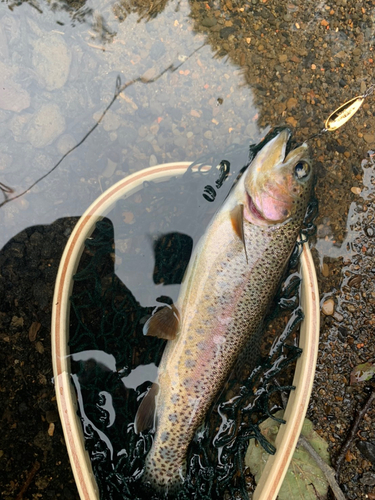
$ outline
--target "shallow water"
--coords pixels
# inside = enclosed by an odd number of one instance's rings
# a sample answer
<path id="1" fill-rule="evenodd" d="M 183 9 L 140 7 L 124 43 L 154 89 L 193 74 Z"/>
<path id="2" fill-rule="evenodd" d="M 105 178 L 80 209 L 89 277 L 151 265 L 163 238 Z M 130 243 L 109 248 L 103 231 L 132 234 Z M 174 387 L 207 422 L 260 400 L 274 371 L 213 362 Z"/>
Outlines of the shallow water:
<path id="1" fill-rule="evenodd" d="M 54 410 L 53 393 L 47 382 L 51 377 L 49 354 L 49 317 L 57 262 L 75 220 L 103 191 L 123 177 L 148 166 L 171 161 L 194 160 L 207 153 L 219 154 L 232 144 L 256 143 L 269 127 L 286 123 L 296 127 L 296 139 L 301 141 L 320 130 L 326 117 L 343 102 L 364 92 L 374 80 L 373 41 L 375 4 L 371 1 L 356 2 L 344 0 L 333 2 L 221 1 L 191 1 L 147 3 L 143 2 L 0 3 L 0 182 L 15 191 L 6 196 L 17 196 L 47 173 L 71 150 L 58 166 L 26 194 L 0 207 L 1 239 L 0 311 L 3 371 L 16 382 L 13 390 L 6 384 L 2 395 L 7 439 L 0 459 L 5 463 L 1 489 L 7 498 L 19 493 L 37 455 L 42 467 L 28 491 L 64 495 L 56 468 L 50 470 L 48 462 L 67 461 L 64 451 L 58 452 L 59 424 L 46 414 Z M 322 317 L 322 342 L 310 415 L 317 429 L 329 442 L 334 457 L 345 437 L 356 407 L 365 397 L 362 386 L 349 387 L 350 369 L 374 356 L 373 327 L 374 323 L 373 206 L 373 152 L 375 145 L 373 99 L 371 95 L 357 115 L 340 130 L 310 141 L 319 176 L 316 193 L 321 206 L 314 249 L 323 303 L 329 296 L 335 300 L 335 315 Z M 342 476 L 348 498 L 359 498 L 372 492 L 372 487 L 359 482 L 364 472 L 371 470 L 371 462 L 353 445 Z M 76 148 L 101 117 L 113 97 L 118 74 L 123 84 L 139 78 L 119 95 L 97 128 Z M 30 443 L 26 460 L 20 460 L 12 447 L 17 437 Z M 361 435 L 364 442 L 374 440 L 373 431 L 365 419 Z M 42 325 L 35 338 L 27 333 L 34 322 Z M 33 412 L 32 425 L 23 431 L 26 412 Z M 47 432 L 50 423 L 57 424 L 51 440 Z M 361 276 L 357 282 L 349 282 L 353 275 Z M 12 240 L 21 230 L 34 227 Z M 22 411 L 22 402 L 27 401 L 27 410 Z"/>

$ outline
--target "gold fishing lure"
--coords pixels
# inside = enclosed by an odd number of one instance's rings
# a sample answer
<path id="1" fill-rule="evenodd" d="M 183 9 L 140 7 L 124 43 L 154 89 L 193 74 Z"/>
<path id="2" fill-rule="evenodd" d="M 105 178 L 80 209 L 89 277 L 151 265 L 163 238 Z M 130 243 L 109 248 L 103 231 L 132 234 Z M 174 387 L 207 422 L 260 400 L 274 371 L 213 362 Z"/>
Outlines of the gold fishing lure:
<path id="1" fill-rule="evenodd" d="M 325 122 L 325 126 L 324 131 L 332 131 L 336 130 L 342 126 L 353 117 L 355 113 L 359 110 L 363 103 L 366 98 L 373 93 L 375 89 L 375 85 L 373 83 L 363 95 L 353 98 L 340 106 L 332 113 L 330 115 Z"/>
<path id="2" fill-rule="evenodd" d="M 343 104 L 338 108 L 329 116 L 325 122 L 325 129 L 328 131 L 332 131 L 336 130 L 345 124 L 360 108 L 365 100 L 365 96 L 359 96 L 350 100 Z"/>

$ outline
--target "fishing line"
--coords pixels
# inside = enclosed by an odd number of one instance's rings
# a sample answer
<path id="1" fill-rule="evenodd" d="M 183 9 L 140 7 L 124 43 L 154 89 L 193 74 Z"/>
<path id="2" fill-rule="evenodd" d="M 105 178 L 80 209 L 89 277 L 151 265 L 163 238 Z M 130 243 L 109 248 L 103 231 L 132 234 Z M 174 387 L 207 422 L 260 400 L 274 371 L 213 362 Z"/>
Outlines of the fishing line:
<path id="1" fill-rule="evenodd" d="M 154 78 L 146 78 L 142 76 L 133 79 L 121 85 L 121 79 L 120 75 L 117 76 L 114 96 L 103 112 L 99 119 L 95 124 L 76 145 L 67 151 L 53 167 L 30 185 L 27 189 L 15 196 L 9 198 L 8 194 L 13 193 L 13 189 L 0 182 L 0 189 L 4 196 L 4 200 L 0 204 L 0 208 L 9 202 L 17 199 L 24 195 L 54 171 L 63 161 L 66 157 L 84 143 L 84 142 L 94 131 L 99 125 L 108 111 L 112 106 L 119 96 L 125 89 L 134 84 L 139 82 L 145 84 L 154 83 L 163 76 L 166 72 L 174 72 L 179 68 L 205 45 L 204 43 L 203 43 L 186 57 L 187 58 L 176 66 L 172 63 Z"/>

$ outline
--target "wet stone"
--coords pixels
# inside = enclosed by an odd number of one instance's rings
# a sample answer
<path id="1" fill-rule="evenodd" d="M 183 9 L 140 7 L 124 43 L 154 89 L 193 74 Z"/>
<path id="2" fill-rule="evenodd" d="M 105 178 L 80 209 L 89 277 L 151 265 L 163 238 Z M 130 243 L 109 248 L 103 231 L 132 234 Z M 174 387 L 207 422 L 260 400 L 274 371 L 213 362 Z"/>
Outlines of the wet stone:
<path id="1" fill-rule="evenodd" d="M 137 144 L 137 148 L 143 153 L 148 156 L 149 156 L 154 153 L 154 151 L 153 147 L 148 141 L 144 140 L 142 140 Z"/>
<path id="2" fill-rule="evenodd" d="M 60 154 L 64 154 L 66 153 L 76 145 L 76 141 L 73 136 L 69 134 L 65 134 L 59 138 L 57 145 L 58 150 Z"/>
<path id="3" fill-rule="evenodd" d="M 26 142 L 27 140 L 24 133 L 26 126 L 32 118 L 32 114 L 28 113 L 23 114 L 18 116 L 14 116 L 10 123 L 9 127 L 13 135 L 16 142 Z"/>
<path id="4" fill-rule="evenodd" d="M 153 60 L 157 60 L 158 59 L 165 54 L 165 47 L 164 43 L 159 40 L 158 40 L 156 41 L 155 41 L 151 48 L 149 55 Z"/>
<path id="5" fill-rule="evenodd" d="M 375 443 L 367 441 L 361 441 L 357 443 L 357 447 L 364 457 L 368 459 L 374 466 L 375 464 Z"/>
<path id="6" fill-rule="evenodd" d="M 205 27 L 212 27 L 216 25 L 217 23 L 217 19 L 213 17 L 205 17 L 207 18 L 203 18 L 200 24 Z"/>
<path id="7" fill-rule="evenodd" d="M 151 167 L 157 165 L 158 161 L 157 162 L 157 158 L 153 153 L 150 157 L 149 162 L 149 166 Z"/>
<path id="8" fill-rule="evenodd" d="M 326 277 L 328 277 L 330 273 L 329 271 L 329 267 L 327 263 L 323 263 L 321 271 L 323 276 Z"/>
<path id="9" fill-rule="evenodd" d="M 329 299 L 325 301 L 322 306 L 322 312 L 327 316 L 332 316 L 334 313 L 334 301 L 333 299 Z"/>
<path id="10" fill-rule="evenodd" d="M 71 61 L 71 54 L 62 36 L 57 34 L 48 34 L 35 41 L 32 59 L 33 65 L 37 73 L 44 79 L 47 90 L 55 90 L 60 88 L 65 84 L 68 79 Z"/>
<path id="11" fill-rule="evenodd" d="M 375 135 L 373 134 L 364 134 L 363 139 L 364 137 L 365 142 L 368 144 L 374 144 L 375 142 Z"/>
<path id="12" fill-rule="evenodd" d="M 0 61 L 0 108 L 4 110 L 12 111 L 17 113 L 29 107 L 30 105 L 30 95 L 24 88 L 13 80 L 14 74 L 13 70 Z"/>
<path id="13" fill-rule="evenodd" d="M 360 482 L 365 485 L 368 486 L 375 486 L 375 474 L 371 472 L 365 472 L 361 478 L 360 477 Z"/>
<path id="14" fill-rule="evenodd" d="M 225 27 L 220 30 L 220 37 L 224 39 L 227 39 L 231 34 L 235 33 L 236 30 L 235 27 Z"/>
<path id="15" fill-rule="evenodd" d="M 122 119 L 115 113 L 112 110 L 108 110 L 104 118 L 103 122 L 103 126 L 104 130 L 109 131 L 117 130 L 121 124 L 122 123 Z M 101 117 L 101 112 L 100 115 Z"/>
<path id="16" fill-rule="evenodd" d="M 151 115 L 150 107 L 149 106 L 145 106 L 143 107 L 139 107 L 137 111 L 137 115 L 142 119 L 146 119 L 150 117 Z"/>
<path id="17" fill-rule="evenodd" d="M 296 98 L 290 98 L 289 100 L 288 98 L 287 104 L 287 108 L 290 110 L 296 107 L 298 103 L 298 102 Z"/>
<path id="18" fill-rule="evenodd" d="M 183 148 L 187 145 L 187 138 L 182 136 L 178 137 L 176 137 L 173 142 L 177 146 Z"/>
<path id="19" fill-rule="evenodd" d="M 29 124 L 29 128 L 27 134 L 27 138 L 31 145 L 36 148 L 42 148 L 52 143 L 55 139 L 61 135 L 65 128 L 65 120 L 57 104 L 47 104 L 42 106 L 38 112 L 33 117 Z"/>

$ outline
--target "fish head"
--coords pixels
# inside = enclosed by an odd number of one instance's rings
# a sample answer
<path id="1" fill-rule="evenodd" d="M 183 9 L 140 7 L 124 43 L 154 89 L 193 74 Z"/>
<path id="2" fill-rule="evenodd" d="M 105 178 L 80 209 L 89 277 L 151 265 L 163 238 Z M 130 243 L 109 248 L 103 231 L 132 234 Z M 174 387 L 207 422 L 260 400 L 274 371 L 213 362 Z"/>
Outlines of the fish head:
<path id="1" fill-rule="evenodd" d="M 298 212 L 305 212 L 307 204 L 311 194 L 313 183 L 313 172 L 307 144 L 303 143 L 294 149 L 290 150 L 291 132 L 287 127 L 276 131 L 266 143 L 258 152 L 244 175 L 244 218 L 257 225 L 269 225 L 282 223 L 292 218 Z"/>

